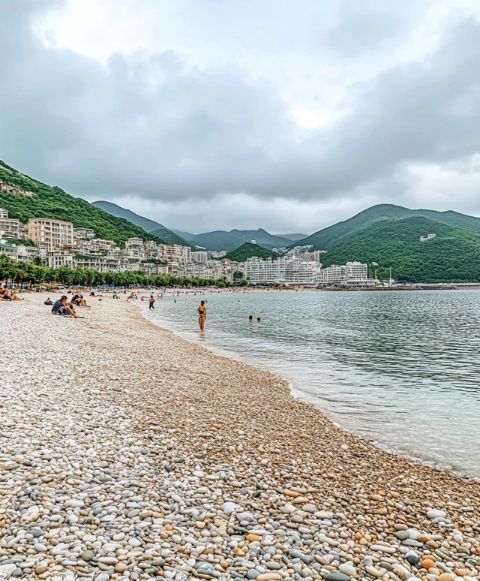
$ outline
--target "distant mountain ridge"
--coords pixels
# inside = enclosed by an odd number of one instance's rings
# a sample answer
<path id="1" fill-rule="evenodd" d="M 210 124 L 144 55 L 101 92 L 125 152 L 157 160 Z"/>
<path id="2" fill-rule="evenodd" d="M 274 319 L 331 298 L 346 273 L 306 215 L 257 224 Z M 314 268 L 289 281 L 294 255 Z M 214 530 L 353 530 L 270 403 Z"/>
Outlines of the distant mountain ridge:
<path id="1" fill-rule="evenodd" d="M 418 209 L 412 210 L 404 207 L 391 204 L 380 204 L 367 209 L 346 220 L 320 230 L 305 238 L 295 243 L 299 245 L 312 245 L 315 250 L 327 250 L 335 244 L 343 237 L 351 234 L 377 221 L 386 219 L 395 220 L 413 217 L 422 217 L 439 222 L 480 233 L 480 218 L 467 215 L 452 211 L 441 212 L 432 210 Z"/>
<path id="2" fill-rule="evenodd" d="M 258 244 L 266 248 L 270 249 L 278 247 L 287 247 L 292 243 L 291 239 L 286 238 L 271 234 L 262 228 L 255 230 L 246 230 L 234 229 L 230 231 L 218 230 L 195 235 L 189 235 L 188 240 L 190 243 L 210 251 L 219 250 L 230 251 L 240 246 L 244 243 L 254 240 Z"/>
<path id="3" fill-rule="evenodd" d="M 162 239 L 169 244 L 174 244 L 189 245 L 187 241 L 174 232 L 157 222 L 139 215 L 130 210 L 108 201 L 97 201 L 92 203 L 92 205 L 114 216 L 126 219 L 140 227 L 147 232 Z"/>

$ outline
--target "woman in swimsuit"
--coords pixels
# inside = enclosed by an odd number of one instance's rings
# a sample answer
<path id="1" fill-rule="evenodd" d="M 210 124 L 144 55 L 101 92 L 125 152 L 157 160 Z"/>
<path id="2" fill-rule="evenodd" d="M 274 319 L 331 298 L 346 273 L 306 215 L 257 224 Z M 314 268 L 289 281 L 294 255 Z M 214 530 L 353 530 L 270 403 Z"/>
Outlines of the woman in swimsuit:
<path id="1" fill-rule="evenodd" d="M 199 318 L 199 326 L 201 331 L 203 332 L 205 328 L 205 324 L 207 316 L 207 308 L 204 300 L 202 300 L 197 310 Z"/>

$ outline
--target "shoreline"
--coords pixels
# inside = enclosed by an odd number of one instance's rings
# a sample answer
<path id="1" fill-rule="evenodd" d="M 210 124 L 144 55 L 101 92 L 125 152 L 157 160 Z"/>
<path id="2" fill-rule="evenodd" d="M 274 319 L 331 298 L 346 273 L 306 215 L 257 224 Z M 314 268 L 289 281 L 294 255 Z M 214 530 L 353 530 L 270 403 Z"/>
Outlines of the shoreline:
<path id="1" fill-rule="evenodd" d="M 157 323 L 148 317 L 148 311 L 143 308 L 141 302 L 132 302 L 132 306 L 136 307 L 142 318 L 157 328 L 172 333 L 177 337 L 205 349 L 212 354 L 232 360 L 250 366 L 260 371 L 270 373 L 280 381 L 284 381 L 288 384 L 291 397 L 312 406 L 321 413 L 324 417 L 338 428 L 374 446 L 381 451 L 394 456 L 405 459 L 417 465 L 428 467 L 440 472 L 450 473 L 461 478 L 480 483 L 480 477 L 476 477 L 462 471 L 462 467 L 455 467 L 449 464 L 440 464 L 414 451 L 408 452 L 392 448 L 378 440 L 374 436 L 368 437 L 353 428 L 348 428 L 321 406 L 316 399 L 304 392 L 300 386 L 295 384 L 280 372 L 268 368 L 268 365 L 253 361 L 245 356 L 211 344 L 204 344 L 194 338 L 198 333 L 182 331 L 178 329 L 167 320 L 162 320 Z M 257 292 L 262 292 L 259 288 Z M 197 292 L 194 294 L 202 294 Z"/>
<path id="2" fill-rule="evenodd" d="M 388 453 L 337 426 L 316 407 L 292 396 L 287 381 L 262 369 L 215 353 L 147 320 L 138 309 L 106 297 L 84 312 L 85 321 L 53 317 L 41 302 L 44 295 L 27 295 L 23 302 L 0 306 L 7 341 L 22 354 L 23 366 L 6 352 L 0 354 L 4 380 L 0 421 L 0 511 L 7 515 L 0 523 L 0 574 L 26 578 L 65 579 L 78 575 L 99 579 L 161 578 L 254 579 L 261 581 L 287 579 L 404 579 L 475 580 L 480 573 L 480 483 Z M 75 365 L 57 365 L 58 357 Z M 46 330 L 56 339 L 48 342 Z"/>

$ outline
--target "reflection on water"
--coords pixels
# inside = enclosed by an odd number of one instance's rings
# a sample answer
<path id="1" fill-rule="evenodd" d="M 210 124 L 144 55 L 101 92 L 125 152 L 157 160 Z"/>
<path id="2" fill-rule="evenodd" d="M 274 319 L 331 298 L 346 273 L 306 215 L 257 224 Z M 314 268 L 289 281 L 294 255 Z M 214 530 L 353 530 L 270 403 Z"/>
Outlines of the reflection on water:
<path id="1" fill-rule="evenodd" d="M 315 403 L 340 424 L 390 448 L 480 478 L 480 291 L 368 292 L 280 292 L 228 294 L 212 293 L 204 297 L 181 295 L 176 302 L 167 297 L 156 303 L 156 311 L 148 316 L 197 340 L 201 337 L 196 329 L 196 307 L 201 297 L 208 299 L 209 314 L 204 344 L 247 359 L 281 374 L 290 380 L 297 394 Z M 261 323 L 247 321 L 250 314 L 261 317 Z"/>

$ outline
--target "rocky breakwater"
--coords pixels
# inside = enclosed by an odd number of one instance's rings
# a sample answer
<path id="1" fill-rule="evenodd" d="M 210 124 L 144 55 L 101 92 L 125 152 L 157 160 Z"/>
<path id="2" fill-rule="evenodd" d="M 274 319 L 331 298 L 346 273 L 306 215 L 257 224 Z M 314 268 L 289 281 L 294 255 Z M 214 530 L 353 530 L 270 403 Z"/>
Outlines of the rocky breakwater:
<path id="1" fill-rule="evenodd" d="M 51 317 L 38 297 L 30 297 L 16 308 L 0 306 L 5 340 L 22 359 L 4 350 L 0 353 L 0 578 L 46 579 L 67 581 L 84 578 L 99 581 L 137 579 L 255 579 L 259 581 L 324 579 L 334 581 L 361 579 L 451 581 L 472 581 L 480 578 L 480 484 L 422 466 L 388 454 L 337 428 L 315 409 L 290 397 L 286 383 L 273 375 L 212 354 L 147 323 L 132 309 L 117 301 L 96 302 L 84 321 Z"/>

